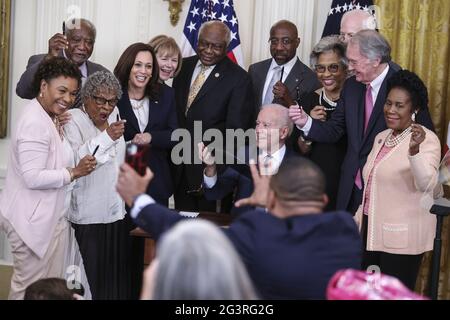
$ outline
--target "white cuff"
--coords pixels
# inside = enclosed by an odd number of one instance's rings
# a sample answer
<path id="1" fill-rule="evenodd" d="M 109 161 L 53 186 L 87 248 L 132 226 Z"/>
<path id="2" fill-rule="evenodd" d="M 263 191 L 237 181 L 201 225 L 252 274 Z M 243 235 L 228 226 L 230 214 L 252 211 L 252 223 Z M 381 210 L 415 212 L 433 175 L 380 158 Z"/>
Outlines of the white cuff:
<path id="1" fill-rule="evenodd" d="M 312 123 L 312 119 L 308 114 L 308 118 L 306 124 L 302 127 L 301 127 L 298 125 L 295 126 L 300 130 L 303 131 L 304 136 L 307 137 L 309 134 L 310 129 L 311 131 Z"/>
<path id="2" fill-rule="evenodd" d="M 214 187 L 217 182 L 217 174 L 211 177 L 209 177 L 204 174 L 204 178 L 203 180 L 206 187 L 206 188 L 210 189 Z"/>
<path id="3" fill-rule="evenodd" d="M 141 210 L 148 205 L 156 203 L 154 199 L 150 196 L 146 194 L 141 194 L 135 201 L 132 209 L 130 213 L 131 217 L 134 219 L 138 216 Z"/>

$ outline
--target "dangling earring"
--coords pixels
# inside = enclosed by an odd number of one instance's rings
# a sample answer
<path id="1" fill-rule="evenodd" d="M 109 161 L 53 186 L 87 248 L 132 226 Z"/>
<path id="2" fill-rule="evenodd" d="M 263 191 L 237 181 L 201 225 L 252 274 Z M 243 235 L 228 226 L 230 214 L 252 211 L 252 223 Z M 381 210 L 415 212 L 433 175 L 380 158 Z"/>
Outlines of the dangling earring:
<path id="1" fill-rule="evenodd" d="M 416 117 L 416 112 L 413 112 L 411 116 L 412 122 L 415 123 Z"/>

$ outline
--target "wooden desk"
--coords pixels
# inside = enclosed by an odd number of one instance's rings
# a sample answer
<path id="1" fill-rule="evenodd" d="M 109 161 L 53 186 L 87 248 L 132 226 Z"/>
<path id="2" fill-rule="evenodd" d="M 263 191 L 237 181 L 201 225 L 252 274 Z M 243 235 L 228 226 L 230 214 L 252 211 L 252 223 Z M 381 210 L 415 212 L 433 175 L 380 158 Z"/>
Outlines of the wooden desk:
<path id="1" fill-rule="evenodd" d="M 138 237 L 142 237 L 145 238 L 144 257 L 144 265 L 146 266 L 150 264 L 154 257 L 156 252 L 156 246 L 155 242 L 150 234 L 140 228 L 136 228 L 130 232 L 130 235 Z M 225 227 L 229 226 L 234 217 L 229 214 L 210 212 L 200 212 L 198 216 L 194 218 L 185 218 L 188 219 L 196 219 L 200 218 L 211 222 L 221 227 Z"/>

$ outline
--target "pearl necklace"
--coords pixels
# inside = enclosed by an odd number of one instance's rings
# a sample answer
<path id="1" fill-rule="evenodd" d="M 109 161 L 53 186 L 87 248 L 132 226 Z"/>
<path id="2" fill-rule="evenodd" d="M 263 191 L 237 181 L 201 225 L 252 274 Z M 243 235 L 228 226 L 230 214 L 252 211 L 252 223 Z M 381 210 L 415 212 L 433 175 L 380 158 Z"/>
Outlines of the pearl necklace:
<path id="1" fill-rule="evenodd" d="M 385 146 L 391 148 L 397 146 L 405 137 L 409 135 L 412 129 L 412 127 L 410 126 L 401 133 L 396 136 L 393 135 L 393 130 L 391 130 L 391 131 L 387 138 L 385 142 Z"/>
<path id="2" fill-rule="evenodd" d="M 134 99 L 130 99 L 131 104 L 133 109 L 138 110 L 144 107 L 144 104 L 146 100 L 146 97 L 142 98 L 144 99 L 138 100 Z"/>

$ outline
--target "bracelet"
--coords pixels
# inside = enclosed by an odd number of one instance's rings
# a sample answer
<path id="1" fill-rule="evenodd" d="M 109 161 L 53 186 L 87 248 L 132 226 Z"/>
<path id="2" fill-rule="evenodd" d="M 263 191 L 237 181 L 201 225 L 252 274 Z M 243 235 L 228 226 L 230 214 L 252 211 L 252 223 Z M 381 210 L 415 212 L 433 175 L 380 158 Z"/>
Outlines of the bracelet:
<path id="1" fill-rule="evenodd" d="M 74 176 L 73 169 L 69 167 L 66 168 L 70 175 L 70 182 L 73 182 L 75 178 Z"/>

